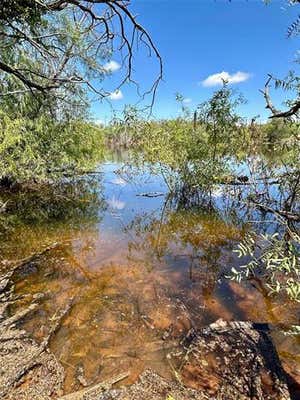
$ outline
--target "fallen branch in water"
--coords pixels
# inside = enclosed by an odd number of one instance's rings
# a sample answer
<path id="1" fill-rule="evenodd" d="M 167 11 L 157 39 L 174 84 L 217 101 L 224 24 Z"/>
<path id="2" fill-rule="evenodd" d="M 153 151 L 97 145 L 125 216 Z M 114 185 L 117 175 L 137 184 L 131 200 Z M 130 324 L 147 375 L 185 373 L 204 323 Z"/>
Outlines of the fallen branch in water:
<path id="1" fill-rule="evenodd" d="M 163 196 L 166 194 L 162 192 L 151 192 L 149 193 L 144 193 L 136 194 L 136 196 L 147 197 L 151 198 L 154 197 L 158 197 Z"/>
<path id="2" fill-rule="evenodd" d="M 292 221 L 299 222 L 300 220 L 300 215 L 298 214 L 283 210 L 276 210 L 268 206 L 258 202 L 253 199 L 251 199 L 251 201 L 256 207 L 268 212 L 272 213 L 282 218 L 285 218 Z"/>
<path id="3" fill-rule="evenodd" d="M 30 304 L 27 308 L 19 310 L 19 311 L 9 318 L 5 320 L 1 323 L 1 329 L 3 329 L 9 327 L 13 325 L 20 320 L 24 318 L 30 313 L 34 312 L 37 309 L 38 305 L 37 303 L 32 303 L 34 304 Z"/>
<path id="4" fill-rule="evenodd" d="M 249 182 L 231 181 L 225 182 L 227 181 L 218 181 L 220 182 L 215 182 L 213 183 L 221 185 L 242 186 L 250 186 L 254 184 L 253 182 Z M 278 180 L 275 180 L 271 181 L 267 181 L 266 183 L 269 185 L 275 185 L 280 184 L 280 181 Z"/>

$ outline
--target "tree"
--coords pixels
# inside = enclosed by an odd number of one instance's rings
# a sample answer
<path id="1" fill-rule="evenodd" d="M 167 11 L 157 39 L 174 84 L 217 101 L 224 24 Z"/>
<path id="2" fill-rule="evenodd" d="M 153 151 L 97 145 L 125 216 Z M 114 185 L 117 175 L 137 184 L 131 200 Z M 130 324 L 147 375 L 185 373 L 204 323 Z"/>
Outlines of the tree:
<path id="1" fill-rule="evenodd" d="M 102 130 L 93 124 L 87 122 L 90 92 L 99 99 L 108 98 L 111 92 L 105 89 L 104 80 L 111 73 L 114 66 L 121 67 L 123 72 L 119 83 L 115 89 L 119 89 L 125 83 L 134 83 L 139 91 L 138 83 L 134 81 L 135 45 L 145 46 L 150 55 L 154 53 L 159 65 L 159 71 L 150 88 L 145 90 L 143 95 L 152 94 L 151 101 L 152 106 L 156 90 L 162 75 L 162 65 L 160 56 L 150 36 L 131 13 L 128 0 L 2 0 L 0 7 L 0 184 L 26 181 L 51 182 L 63 176 L 90 169 L 101 157 L 103 151 Z M 116 51 L 121 65 L 112 63 L 112 56 Z"/>
<path id="2" fill-rule="evenodd" d="M 275 78 L 270 74 L 268 78 L 265 85 L 264 90 L 261 90 L 266 102 L 266 108 L 270 110 L 271 114 L 270 118 L 285 118 L 298 117 L 300 112 L 300 77 L 296 75 L 294 71 L 290 71 L 288 75 L 285 79 L 279 79 Z M 288 109 L 283 111 L 278 109 L 274 106 L 269 93 L 271 81 L 275 82 L 275 88 L 282 88 L 283 90 L 295 92 L 295 99 L 289 100 L 286 103 Z M 298 62 L 300 65 L 300 60 Z"/>
<path id="3" fill-rule="evenodd" d="M 129 1 L 123 0 L 3 0 L 0 10 L 0 96 L 18 96 L 27 93 L 41 93 L 43 97 L 51 95 L 60 101 L 71 101 L 75 92 L 80 98 L 81 94 L 77 87 L 89 90 L 101 98 L 109 97 L 110 93 L 102 85 L 103 80 L 111 71 L 108 62 L 116 49 L 121 54 L 124 73 L 118 87 L 127 82 L 131 82 L 137 85 L 133 77 L 134 55 L 134 47 L 137 42 L 144 45 L 149 52 L 154 54 L 159 64 L 159 72 L 150 89 L 145 91 L 144 94 L 152 93 L 154 97 L 159 82 L 162 76 L 162 65 L 160 55 L 151 38 L 143 26 L 138 23 L 129 8 Z"/>
<path id="4" fill-rule="evenodd" d="M 266 103 L 266 107 L 271 113 L 270 118 L 298 118 L 300 114 L 300 77 L 294 71 L 290 71 L 287 76 L 287 77 L 283 79 L 279 79 L 270 74 L 269 75 L 264 87 L 261 91 L 264 97 Z M 270 89 L 271 83 L 274 83 L 275 88 L 282 88 L 283 90 L 290 91 L 294 94 L 294 99 L 290 100 L 286 102 L 287 109 L 283 111 L 274 106 L 270 94 Z M 289 38 L 293 36 L 298 36 L 300 33 L 300 14 L 297 19 L 290 25 L 287 31 L 287 35 Z M 287 2 L 292 5 L 296 5 L 300 4 L 300 0 L 290 0 Z M 298 54 L 298 57 L 295 61 L 296 65 L 300 65 L 300 57 Z"/>
<path id="5" fill-rule="evenodd" d="M 240 93 L 237 97 L 235 92 L 228 87 L 228 82 L 224 81 L 222 88 L 214 92 L 211 98 L 198 106 L 198 118 L 201 123 L 205 125 L 206 130 L 209 134 L 210 139 L 210 143 L 214 148 L 212 161 L 215 161 L 216 152 L 218 144 L 223 146 L 230 143 L 232 138 L 239 132 L 243 121 L 236 111 L 237 107 L 246 101 Z"/>
<path id="6" fill-rule="evenodd" d="M 34 182 L 38 183 L 43 182 L 52 183 L 62 177 L 72 176 L 92 168 L 103 156 L 103 132 L 99 127 L 81 120 L 63 121 L 56 121 L 52 118 L 42 115 L 32 120 L 28 118 L 14 118 L 0 111 L 0 185 L 10 186 L 15 183 Z"/>

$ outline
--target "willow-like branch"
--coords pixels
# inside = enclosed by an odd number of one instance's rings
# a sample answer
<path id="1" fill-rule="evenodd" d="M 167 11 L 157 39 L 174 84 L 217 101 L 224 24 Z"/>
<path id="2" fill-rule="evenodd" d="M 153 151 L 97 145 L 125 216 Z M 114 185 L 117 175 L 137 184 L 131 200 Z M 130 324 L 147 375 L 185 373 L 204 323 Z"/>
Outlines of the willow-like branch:
<path id="1" fill-rule="evenodd" d="M 139 87 L 133 76 L 134 71 L 135 45 L 140 42 L 158 62 L 158 71 L 149 89 L 143 89 L 142 97 L 148 94 L 152 94 L 151 107 L 163 72 L 161 56 L 150 35 L 141 24 L 139 24 L 129 8 L 131 2 L 124 0 L 59 0 L 53 1 L 32 0 L 43 20 L 52 22 L 45 27 L 39 20 L 31 25 L 13 12 L 14 17 L 1 15 L 0 44 L 0 50 L 15 50 L 14 62 L 8 62 L 6 58 L 0 56 L 0 96 L 18 92 L 38 91 L 55 95 L 58 91 L 67 90 L 75 85 L 85 86 L 89 90 L 102 98 L 110 96 L 110 91 L 105 90 L 102 86 L 102 81 L 111 71 L 105 67 L 105 63 L 116 53 L 121 60 L 123 74 L 116 89 L 129 82 L 136 84 L 139 93 Z M 62 19 L 67 17 L 70 31 L 67 30 L 68 25 L 61 24 Z M 28 58 L 18 57 L 18 54 L 25 54 Z M 10 77 L 13 77 L 13 85 L 11 82 Z"/>

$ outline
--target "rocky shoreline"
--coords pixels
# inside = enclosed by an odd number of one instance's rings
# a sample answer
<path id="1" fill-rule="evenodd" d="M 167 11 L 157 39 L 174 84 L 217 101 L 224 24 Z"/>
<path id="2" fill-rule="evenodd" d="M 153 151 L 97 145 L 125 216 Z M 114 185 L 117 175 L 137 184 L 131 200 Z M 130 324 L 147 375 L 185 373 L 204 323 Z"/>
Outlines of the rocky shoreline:
<path id="1" fill-rule="evenodd" d="M 144 371 L 137 382 L 130 386 L 114 388 L 114 383 L 120 385 L 126 374 L 111 379 L 69 394 L 63 394 L 64 369 L 48 347 L 51 338 L 59 328 L 64 317 L 72 306 L 72 299 L 64 309 L 58 311 L 51 320 L 46 337 L 39 344 L 21 328 L 21 323 L 24 318 L 38 309 L 43 294 L 33 296 L 30 306 L 12 313 L 11 306 L 20 300 L 14 293 L 14 287 L 11 279 L 15 269 L 0 277 L 0 398 L 12 400 L 48 400 L 52 399 L 69 400 L 141 400 L 188 400 L 196 399 L 203 400 L 224 399 L 292 400 L 288 387 L 287 380 L 266 325 L 259 325 L 248 322 L 228 322 L 220 320 L 198 331 L 192 329 L 181 341 L 182 352 L 174 354 L 170 353 L 171 363 L 176 366 L 174 381 L 167 381 L 151 370 Z"/>

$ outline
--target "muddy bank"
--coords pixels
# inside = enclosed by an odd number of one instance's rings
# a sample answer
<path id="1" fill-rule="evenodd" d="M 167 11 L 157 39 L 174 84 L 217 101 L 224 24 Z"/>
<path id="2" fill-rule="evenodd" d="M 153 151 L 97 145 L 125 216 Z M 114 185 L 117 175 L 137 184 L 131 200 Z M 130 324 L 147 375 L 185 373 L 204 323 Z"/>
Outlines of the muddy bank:
<path id="1" fill-rule="evenodd" d="M 21 328 L 22 320 L 39 309 L 39 301 L 43 298 L 43 294 L 33 296 L 29 307 L 12 312 L 12 306 L 21 299 L 15 295 L 11 278 L 14 270 L 0 277 L 0 398 L 12 400 L 32 399 L 41 400 L 57 399 L 66 400 L 93 400 L 116 399 L 120 400 L 157 399 L 165 400 L 212 399 L 254 399 L 261 400 L 290 399 L 286 378 L 273 344 L 264 325 L 257 326 L 247 322 L 227 322 L 220 320 L 199 331 L 191 330 L 181 343 L 180 349 L 168 354 L 170 365 L 174 373 L 174 381 L 167 381 L 151 370 L 147 370 L 142 373 L 137 383 L 126 387 L 113 388 L 116 383 L 120 386 L 127 373 L 120 375 L 91 387 L 85 387 L 84 372 L 81 377 L 82 389 L 74 393 L 63 395 L 64 369 L 48 348 L 49 342 L 60 326 L 62 321 L 72 306 L 72 300 L 62 309 L 57 311 L 51 319 L 44 339 L 39 344 L 34 340 Z"/>

